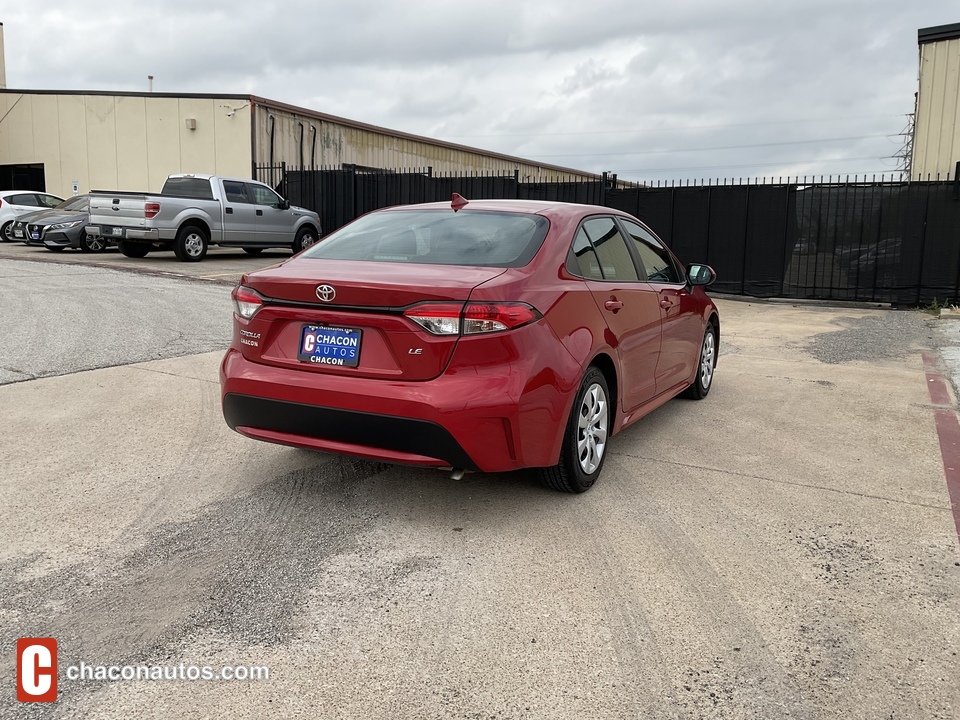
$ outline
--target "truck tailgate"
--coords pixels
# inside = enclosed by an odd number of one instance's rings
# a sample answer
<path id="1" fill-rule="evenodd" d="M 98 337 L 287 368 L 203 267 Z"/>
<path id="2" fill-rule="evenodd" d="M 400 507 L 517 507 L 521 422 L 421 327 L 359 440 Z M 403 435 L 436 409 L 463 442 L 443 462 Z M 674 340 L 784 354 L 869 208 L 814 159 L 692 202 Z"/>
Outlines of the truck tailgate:
<path id="1" fill-rule="evenodd" d="M 111 225 L 116 224 L 126 227 L 144 227 L 146 223 L 144 206 L 149 196 L 133 194 L 119 194 L 115 195 L 105 194 L 91 196 L 89 208 L 90 224 L 96 225 L 101 224 Z"/>

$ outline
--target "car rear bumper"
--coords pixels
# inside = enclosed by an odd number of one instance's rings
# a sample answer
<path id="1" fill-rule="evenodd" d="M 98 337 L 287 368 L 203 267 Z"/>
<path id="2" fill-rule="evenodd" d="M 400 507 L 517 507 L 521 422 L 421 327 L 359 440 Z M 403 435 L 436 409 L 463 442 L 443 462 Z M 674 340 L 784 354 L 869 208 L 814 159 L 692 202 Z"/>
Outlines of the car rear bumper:
<path id="1" fill-rule="evenodd" d="M 444 427 L 429 421 L 305 404 L 232 393 L 223 396 L 223 414 L 228 425 L 242 434 L 266 441 L 317 447 L 316 441 L 323 440 L 323 449 L 400 463 L 479 470 L 478 466 Z"/>
<path id="2" fill-rule="evenodd" d="M 498 367 L 488 378 L 473 372 L 448 372 L 430 381 L 402 382 L 294 370 L 248 361 L 237 348 L 228 349 L 221 366 L 221 387 L 224 417 L 229 426 L 242 434 L 260 440 L 402 464 L 460 468 L 490 472 L 551 465 L 557 461 L 569 390 L 528 381 L 533 375 L 526 360 L 518 360 L 516 365 Z"/>
<path id="3" fill-rule="evenodd" d="M 144 229 L 134 228 L 127 228 L 104 225 L 92 225 L 86 227 L 86 233 L 93 235 L 101 235 L 104 239 L 111 240 L 129 240 L 153 242 L 161 239 L 159 230 L 155 228 Z"/>

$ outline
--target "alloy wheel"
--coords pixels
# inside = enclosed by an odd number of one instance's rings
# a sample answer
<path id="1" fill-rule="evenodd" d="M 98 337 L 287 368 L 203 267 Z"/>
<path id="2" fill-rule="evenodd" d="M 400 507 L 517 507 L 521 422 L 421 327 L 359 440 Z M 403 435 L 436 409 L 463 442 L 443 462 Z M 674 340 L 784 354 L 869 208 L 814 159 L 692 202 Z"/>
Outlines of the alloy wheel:
<path id="1" fill-rule="evenodd" d="M 184 249 L 187 255 L 191 257 L 198 257 L 203 253 L 204 245 L 204 240 L 197 232 L 192 232 L 184 239 Z"/>
<path id="2" fill-rule="evenodd" d="M 584 395 L 578 415 L 578 424 L 577 447 L 579 463 L 583 472 L 589 475 L 595 472 L 603 459 L 608 435 L 608 407 L 606 395 L 602 387 L 595 382 L 589 387 Z"/>
<path id="3" fill-rule="evenodd" d="M 713 332 L 707 332 L 704 337 L 701 354 L 700 371 L 700 381 L 702 386 L 705 390 L 709 388 L 714 373 L 715 357 L 715 338 Z"/>

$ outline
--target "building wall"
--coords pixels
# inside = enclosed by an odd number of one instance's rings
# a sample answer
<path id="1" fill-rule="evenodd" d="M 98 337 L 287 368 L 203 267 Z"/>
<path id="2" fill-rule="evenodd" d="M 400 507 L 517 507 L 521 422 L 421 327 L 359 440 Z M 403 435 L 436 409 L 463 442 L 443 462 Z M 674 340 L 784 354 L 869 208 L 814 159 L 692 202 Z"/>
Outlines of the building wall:
<path id="1" fill-rule="evenodd" d="M 251 178 L 252 168 L 250 101 L 246 99 L 181 97 L 150 95 L 66 94 L 8 91 L 0 93 L 0 164 L 43 163 L 47 191 L 64 196 L 71 196 L 73 181 L 78 182 L 80 192 L 96 189 L 159 191 L 167 175 L 177 172 L 211 173 Z M 196 130 L 187 129 L 186 119 L 196 120 Z"/>
<path id="2" fill-rule="evenodd" d="M 424 169 L 430 166 L 434 173 L 487 173 L 512 175 L 518 169 L 521 180 L 596 179 L 596 175 L 576 170 L 535 164 L 518 158 L 508 158 L 491 153 L 453 146 L 370 126 L 362 126 L 308 111 L 255 99 L 255 162 L 261 165 L 285 163 L 289 167 L 339 167 L 344 164 L 391 169 Z M 271 155 L 271 127 L 274 130 Z"/>
<path id="3" fill-rule="evenodd" d="M 911 178 L 916 180 L 934 178 L 939 174 L 942 178 L 953 177 L 956 165 L 960 158 L 960 37 L 920 43 L 920 69 L 911 170 Z"/>

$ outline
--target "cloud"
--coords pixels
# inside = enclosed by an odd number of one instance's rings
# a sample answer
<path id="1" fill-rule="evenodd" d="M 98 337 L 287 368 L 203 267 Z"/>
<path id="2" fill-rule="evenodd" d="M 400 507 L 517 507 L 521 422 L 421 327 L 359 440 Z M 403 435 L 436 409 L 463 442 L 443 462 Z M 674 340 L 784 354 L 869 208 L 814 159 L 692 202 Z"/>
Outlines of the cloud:
<path id="1" fill-rule="evenodd" d="M 748 0 L 616 2 L 466 2 L 357 0 L 349 3 L 297 0 L 274 7 L 250 0 L 161 0 L 148 4 L 89 0 L 80 8 L 67 3 L 42 8 L 0 1 L 5 33 L 8 86 L 16 88 L 146 90 L 146 75 L 153 74 L 157 92 L 247 92 L 378 125 L 592 171 L 611 170 L 630 178 L 856 172 L 888 171 L 917 88 L 917 28 L 958 21 L 935 9 L 886 0 L 810 0 L 802 4 Z M 856 138 L 846 141 L 804 142 L 839 137 Z"/>

